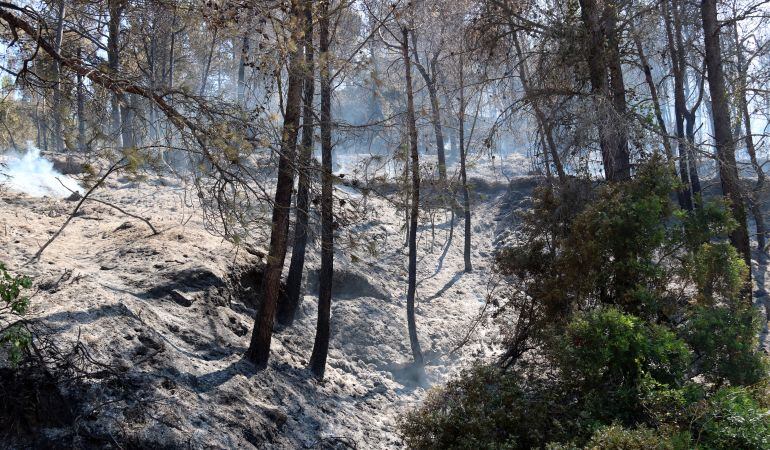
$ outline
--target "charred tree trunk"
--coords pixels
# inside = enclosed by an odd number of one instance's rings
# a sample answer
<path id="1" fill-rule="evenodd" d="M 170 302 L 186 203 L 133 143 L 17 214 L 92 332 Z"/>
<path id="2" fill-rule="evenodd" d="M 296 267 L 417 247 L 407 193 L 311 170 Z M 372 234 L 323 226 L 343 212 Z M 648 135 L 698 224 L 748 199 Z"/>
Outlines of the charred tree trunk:
<path id="1" fill-rule="evenodd" d="M 679 172 L 684 188 L 678 195 L 680 207 L 687 210 L 692 210 L 694 206 L 694 192 L 692 180 L 690 167 L 694 162 L 690 161 L 690 154 L 685 136 L 685 121 L 688 110 L 686 105 L 685 84 L 687 76 L 687 67 L 685 59 L 685 51 L 682 36 L 681 12 L 676 0 L 662 0 L 661 5 L 663 18 L 665 26 L 674 83 L 674 105 L 678 155 L 679 159 Z"/>
<path id="2" fill-rule="evenodd" d="M 405 79 L 407 95 L 407 120 L 411 166 L 412 191 L 411 196 L 411 210 L 409 226 L 408 244 L 409 250 L 407 304 L 407 316 L 409 337 L 414 364 L 421 368 L 424 364 L 423 357 L 416 329 L 415 310 L 417 255 L 417 239 L 420 191 L 419 156 L 411 70 L 411 64 L 409 52 L 409 32 L 407 26 L 402 26 L 402 53 L 405 69 Z"/>
<path id="3" fill-rule="evenodd" d="M 323 379 L 329 346 L 330 330 L 330 315 L 333 275 L 334 238 L 333 227 L 333 191 L 331 121 L 331 73 L 329 53 L 329 19 L 328 14 L 329 0 L 321 0 L 319 6 L 319 48 L 322 64 L 320 68 L 321 109 L 320 114 L 322 184 L 321 189 L 321 265 L 319 277 L 319 293 L 317 326 L 313 349 L 310 361 L 310 369 L 318 379 Z"/>
<path id="4" fill-rule="evenodd" d="M 634 40 L 635 44 L 646 82 L 651 98 L 657 123 L 659 128 L 665 154 L 668 162 L 673 163 L 673 153 L 669 137 L 665 120 L 663 116 L 657 89 L 649 62 L 647 58 L 641 41 L 638 35 L 634 34 Z M 676 174 L 675 169 L 673 174 Z"/>
<path id="5" fill-rule="evenodd" d="M 77 107 L 78 137 L 78 150 L 82 155 L 86 150 L 86 132 L 85 109 L 85 95 L 84 91 L 85 89 L 82 75 L 78 73 L 77 76 L 77 104 L 76 102 Z M 78 49 L 77 56 L 79 60 L 82 58 L 82 51 L 80 47 Z"/>
<path id="6" fill-rule="evenodd" d="M 52 111 L 53 113 L 53 133 L 54 151 L 59 152 L 64 151 L 64 144 L 62 122 L 63 111 L 61 86 L 62 82 L 61 71 L 62 65 L 57 59 L 53 63 L 54 77 Z M 54 43 L 56 51 L 61 53 L 62 48 L 65 13 L 65 0 L 59 0 L 57 11 L 57 23 Z"/>
<path id="7" fill-rule="evenodd" d="M 459 144 L 460 168 L 461 187 L 463 195 L 464 221 L 465 234 L 464 241 L 464 270 L 467 274 L 472 271 L 471 250 L 471 235 L 472 231 L 471 222 L 471 218 L 470 195 L 467 181 L 466 162 L 466 153 L 465 132 L 464 127 L 466 103 L 464 93 L 464 77 L 463 58 L 461 54 L 459 69 L 459 79 L 460 87 L 458 120 L 459 124 L 458 138 Z"/>
<path id="8" fill-rule="evenodd" d="M 255 323 L 249 348 L 246 353 L 246 358 L 260 368 L 266 367 L 268 362 L 280 287 L 281 276 L 287 249 L 287 232 L 293 185 L 293 162 L 295 158 L 299 121 L 300 117 L 303 79 L 302 68 L 302 53 L 298 45 L 290 53 L 286 102 L 286 110 L 284 116 L 273 210 L 270 244 L 263 280 L 263 297 Z M 297 20 L 291 38 L 296 43 L 300 42 L 304 26 L 302 24 L 303 14 L 297 0 L 292 1 L 291 13 Z"/>
<path id="9" fill-rule="evenodd" d="M 296 213 L 294 239 L 290 265 L 286 283 L 286 299 L 279 306 L 277 321 L 283 325 L 291 325 L 294 320 L 299 303 L 309 227 L 309 218 L 308 214 L 309 202 L 310 179 L 309 174 L 313 148 L 313 103 L 315 84 L 313 50 L 312 0 L 306 0 L 304 8 L 306 27 L 304 37 L 305 58 L 303 104 L 303 121 L 302 134 L 298 164 L 298 183 L 296 203 Z"/>
<path id="10" fill-rule="evenodd" d="M 109 13 L 107 46 L 108 62 L 108 67 L 114 76 L 119 76 L 120 69 L 119 48 L 120 23 L 122 17 L 123 7 L 122 0 L 108 0 L 108 7 Z M 117 147 L 123 147 L 124 145 L 122 132 L 123 128 L 122 119 L 122 111 L 121 106 L 123 102 L 123 95 L 117 92 L 113 92 L 111 100 L 111 134 Z"/>
<path id="11" fill-rule="evenodd" d="M 201 81 L 201 85 L 199 91 L 199 96 L 203 96 L 206 90 L 210 69 L 217 38 L 218 31 L 215 27 L 213 34 L 211 43 L 207 57 L 205 63 Z"/>
<path id="12" fill-rule="evenodd" d="M 553 135 L 553 126 L 543 112 L 539 102 L 536 98 L 532 98 L 529 102 L 531 104 L 542 135 L 543 151 L 545 155 L 549 154 L 557 173 L 560 183 L 566 182 L 566 174 L 563 167 Z M 530 96 L 531 88 L 529 81 L 529 76 L 519 38 L 518 33 L 514 33 L 513 36 L 514 47 L 517 53 L 519 77 L 526 96 Z M 546 155 L 546 168 L 550 173 L 548 158 Z"/>
<path id="13" fill-rule="evenodd" d="M 745 133 L 744 139 L 745 147 L 750 159 L 752 167 L 757 175 L 757 180 L 751 192 L 747 193 L 747 204 L 756 224 L 757 240 L 757 247 L 760 252 L 765 251 L 767 230 L 761 205 L 761 194 L 765 181 L 765 174 L 757 159 L 756 147 L 752 130 L 752 121 L 747 94 L 748 81 L 747 76 L 749 68 L 743 53 L 743 47 L 739 38 L 737 22 L 732 26 L 736 45 L 738 72 L 738 87 L 736 97 L 743 122 Z"/>
<path id="14" fill-rule="evenodd" d="M 243 37 L 238 70 L 237 93 L 237 100 L 239 105 L 244 106 L 245 102 L 245 79 L 246 67 L 250 45 L 249 37 L 246 32 Z"/>
<path id="15" fill-rule="evenodd" d="M 715 140 L 717 163 L 720 176 L 723 195 L 729 198 L 733 215 L 738 224 L 730 236 L 731 243 L 743 257 L 747 265 L 751 268 L 751 257 L 749 239 L 746 222 L 746 215 L 740 188 L 735 153 L 735 144 L 732 136 L 729 106 L 725 88 L 720 41 L 720 27 L 717 16 L 716 0 L 701 0 L 701 10 L 705 49 L 705 59 L 707 67 L 712 106 L 713 131 Z M 749 297 L 751 297 L 751 283 L 749 279 L 747 287 Z"/>
<path id="16" fill-rule="evenodd" d="M 606 178 L 609 181 L 620 181 L 630 178 L 630 158 L 625 131 L 625 92 L 618 48 L 617 32 L 615 28 L 617 3 L 609 2 L 602 10 L 596 0 L 580 0 L 582 18 L 588 37 L 587 60 L 592 90 L 599 111 L 598 126 L 599 141 Z"/>
<path id="17" fill-rule="evenodd" d="M 420 62 L 417 49 L 416 40 L 412 31 L 412 42 L 415 66 L 425 82 L 428 91 L 431 108 L 431 120 L 433 127 L 436 141 L 437 155 L 439 178 L 442 183 L 446 183 L 447 179 L 445 148 L 445 143 L 443 133 L 437 87 L 437 82 L 436 65 L 440 53 L 436 52 L 432 60 L 428 61 L 429 67 L 427 68 Z"/>

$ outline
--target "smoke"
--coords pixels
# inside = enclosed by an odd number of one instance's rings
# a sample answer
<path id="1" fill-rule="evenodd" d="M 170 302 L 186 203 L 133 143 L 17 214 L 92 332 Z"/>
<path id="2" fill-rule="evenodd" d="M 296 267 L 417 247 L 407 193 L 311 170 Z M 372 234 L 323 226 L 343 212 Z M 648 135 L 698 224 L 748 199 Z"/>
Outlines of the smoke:
<path id="1" fill-rule="evenodd" d="M 74 191 L 80 192 L 81 188 L 75 180 L 56 171 L 52 162 L 40 156 L 40 150 L 29 144 L 26 153 L 22 154 L 14 152 L 6 154 L 4 167 L 0 167 L 0 184 L 14 191 L 37 197 L 47 196 L 61 198 L 68 197 Z"/>

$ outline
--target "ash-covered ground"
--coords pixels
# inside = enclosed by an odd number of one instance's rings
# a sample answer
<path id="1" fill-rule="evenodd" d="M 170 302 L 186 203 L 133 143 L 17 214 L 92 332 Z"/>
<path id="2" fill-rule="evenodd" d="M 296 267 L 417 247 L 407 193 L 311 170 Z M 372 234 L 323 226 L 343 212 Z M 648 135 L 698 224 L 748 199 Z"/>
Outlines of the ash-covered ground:
<path id="1" fill-rule="evenodd" d="M 427 363 L 425 379 L 415 380 L 411 372 L 405 308 L 407 255 L 405 246 L 404 213 L 387 200 L 373 196 L 353 204 L 361 207 L 356 220 L 339 233 L 335 265 L 331 347 L 325 381 L 316 382 L 305 369 L 312 347 L 316 320 L 315 271 L 318 267 L 318 241 L 311 240 L 305 277 L 306 289 L 299 317 L 293 327 L 275 332 L 269 368 L 260 372 L 242 358 L 249 341 L 259 293 L 253 275 L 260 258 L 208 232 L 190 190 L 167 178 L 150 178 L 140 181 L 116 175 L 92 195 L 149 220 L 161 232 L 154 236 L 146 225 L 105 204 L 89 201 L 36 263 L 29 260 L 67 218 L 77 202 L 51 197 L 38 198 L 5 190 L 0 193 L 0 246 L 3 260 L 13 271 L 33 277 L 32 316 L 48 326 L 49 337 L 64 350 L 79 342 L 92 360 L 104 366 L 100 376 L 82 378 L 62 392 L 70 411 L 59 421 L 42 421 L 26 438 L 34 445 L 77 447 L 259 448 L 400 448 L 397 418 L 420 400 L 431 386 L 439 384 L 473 359 L 493 356 L 497 333 L 484 308 L 493 296 L 497 281 L 492 269 L 494 252 L 515 220 L 515 210 L 532 189 L 533 180 L 523 177 L 510 184 L 503 178 L 480 180 L 473 194 L 473 273 L 463 273 L 463 222 L 458 214 L 450 242 L 449 212 L 424 213 L 419 238 L 417 328 Z M 253 248 L 266 247 L 267 242 L 252 242 Z"/>

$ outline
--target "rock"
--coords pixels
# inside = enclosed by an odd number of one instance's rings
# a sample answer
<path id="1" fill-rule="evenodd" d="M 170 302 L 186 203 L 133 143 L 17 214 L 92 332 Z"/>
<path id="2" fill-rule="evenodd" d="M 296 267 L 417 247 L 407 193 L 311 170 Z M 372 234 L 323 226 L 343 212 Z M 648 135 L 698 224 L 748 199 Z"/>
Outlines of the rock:
<path id="1" fill-rule="evenodd" d="M 264 412 L 266 416 L 274 422 L 279 428 L 285 424 L 289 417 L 281 410 L 277 408 L 265 408 Z"/>
<path id="2" fill-rule="evenodd" d="M 187 307 L 192 307 L 193 301 L 183 294 L 177 290 L 173 289 L 169 291 L 169 297 L 176 303 L 182 306 Z"/>

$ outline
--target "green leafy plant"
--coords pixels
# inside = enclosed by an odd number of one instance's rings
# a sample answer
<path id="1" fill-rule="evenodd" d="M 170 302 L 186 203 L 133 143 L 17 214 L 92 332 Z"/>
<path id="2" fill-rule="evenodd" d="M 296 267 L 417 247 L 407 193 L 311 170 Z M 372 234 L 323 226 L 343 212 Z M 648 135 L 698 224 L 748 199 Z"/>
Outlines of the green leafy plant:
<path id="1" fill-rule="evenodd" d="M 0 347 L 5 347 L 8 353 L 8 359 L 15 364 L 19 361 L 30 340 L 29 333 L 23 328 L 21 318 L 27 311 L 29 306 L 29 298 L 22 295 L 23 289 L 31 288 L 31 278 L 24 276 L 12 275 L 1 262 L 0 265 Z"/>
<path id="2" fill-rule="evenodd" d="M 407 443 L 415 448 L 560 448 L 633 449 L 650 448 L 683 449 L 770 448 L 770 394 L 754 387 L 768 384 L 768 363 L 757 344 L 759 322 L 753 306 L 744 298 L 748 267 L 726 238 L 736 225 L 724 201 L 699 199 L 697 210 L 681 211 L 672 200 L 679 185 L 666 162 L 656 157 L 637 167 L 635 179 L 597 187 L 584 180 L 571 180 L 558 186 L 544 186 L 535 192 L 532 211 L 524 215 L 518 244 L 497 254 L 497 269 L 510 280 L 511 288 L 499 301 L 496 315 L 503 331 L 505 351 L 500 362 L 465 372 L 443 388 L 436 389 L 425 404 L 404 417 L 401 428 Z"/>

